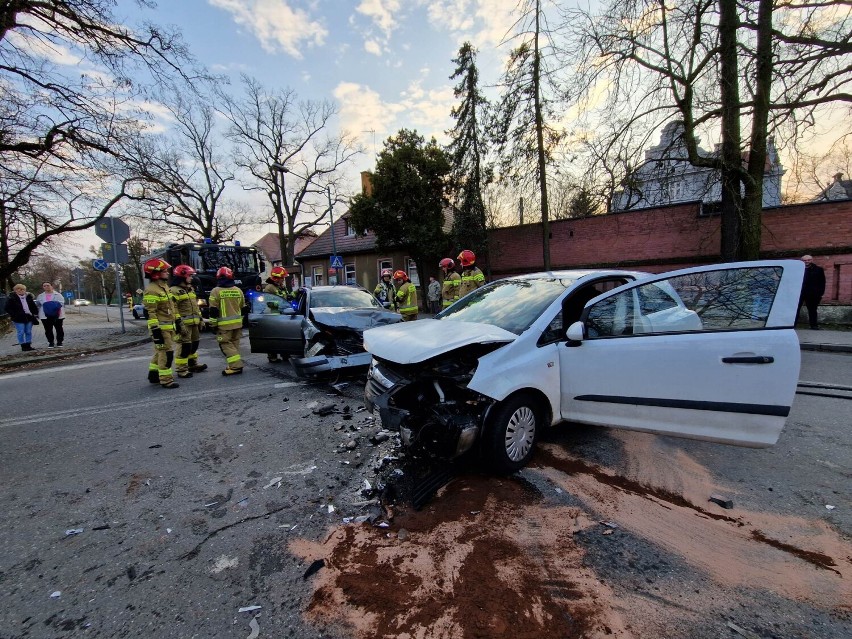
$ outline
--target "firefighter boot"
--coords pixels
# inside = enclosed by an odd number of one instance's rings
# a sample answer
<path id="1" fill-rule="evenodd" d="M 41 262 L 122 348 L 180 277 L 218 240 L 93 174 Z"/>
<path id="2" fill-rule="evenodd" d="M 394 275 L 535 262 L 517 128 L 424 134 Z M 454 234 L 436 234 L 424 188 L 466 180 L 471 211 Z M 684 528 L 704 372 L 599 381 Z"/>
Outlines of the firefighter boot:
<path id="1" fill-rule="evenodd" d="M 197 373 L 205 371 L 208 367 L 208 365 L 206 364 L 191 364 L 189 367 L 190 372 L 193 373 Z"/>
<path id="2" fill-rule="evenodd" d="M 148 381 L 153 384 L 158 384 L 159 382 L 159 377 L 158 370 L 154 369 L 155 370 L 149 370 L 148 373 Z"/>
<path id="3" fill-rule="evenodd" d="M 222 371 L 222 376 L 230 376 L 235 375 L 242 374 L 243 370 L 242 368 L 238 369 L 234 369 L 228 368 Z"/>
<path id="4" fill-rule="evenodd" d="M 176 375 L 180 378 L 191 378 L 193 375 L 193 373 L 189 371 L 184 371 L 186 372 L 180 372 Z"/>

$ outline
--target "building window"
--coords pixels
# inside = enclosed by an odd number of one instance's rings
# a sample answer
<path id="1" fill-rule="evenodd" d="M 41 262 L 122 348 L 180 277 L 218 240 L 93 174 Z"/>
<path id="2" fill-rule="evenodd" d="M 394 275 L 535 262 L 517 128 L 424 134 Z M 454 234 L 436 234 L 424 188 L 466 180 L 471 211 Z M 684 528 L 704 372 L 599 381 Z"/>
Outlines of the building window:
<path id="1" fill-rule="evenodd" d="M 313 280 L 313 286 L 319 286 L 324 284 L 324 274 L 322 266 L 315 266 L 312 268 Z"/>
<path id="2" fill-rule="evenodd" d="M 413 259 L 407 259 L 407 271 L 409 279 L 415 286 L 420 286 L 419 277 L 416 264 Z"/>
<path id="3" fill-rule="evenodd" d="M 381 281 L 381 272 L 386 269 L 393 271 L 392 260 L 387 258 L 383 258 L 378 261 L 377 281 Z"/>
<path id="4" fill-rule="evenodd" d="M 355 263 L 348 263 L 344 265 L 345 281 L 346 284 L 356 284 L 356 278 Z"/>
<path id="5" fill-rule="evenodd" d="M 354 227 L 351 223 L 349 217 L 344 219 L 345 226 L 344 231 L 344 235 L 348 237 L 354 237 L 356 234 Z"/>

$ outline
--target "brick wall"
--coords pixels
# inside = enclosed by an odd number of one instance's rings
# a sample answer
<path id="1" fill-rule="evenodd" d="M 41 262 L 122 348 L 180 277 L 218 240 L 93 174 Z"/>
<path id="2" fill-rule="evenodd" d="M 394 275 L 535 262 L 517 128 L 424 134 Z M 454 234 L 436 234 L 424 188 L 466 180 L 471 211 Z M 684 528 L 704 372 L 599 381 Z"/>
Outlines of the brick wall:
<path id="1" fill-rule="evenodd" d="M 700 217 L 698 202 L 659 208 L 617 213 L 574 220 L 559 220 L 551 223 L 551 264 L 553 269 L 574 268 L 628 268 L 658 272 L 696 265 L 718 262 L 720 217 Z M 852 304 L 852 200 L 786 206 L 763 210 L 762 258 L 797 258 L 806 253 L 813 255 L 816 263 L 826 270 L 827 288 L 823 303 Z M 492 278 L 543 269 L 541 224 L 530 224 L 492 230 L 489 235 Z"/>

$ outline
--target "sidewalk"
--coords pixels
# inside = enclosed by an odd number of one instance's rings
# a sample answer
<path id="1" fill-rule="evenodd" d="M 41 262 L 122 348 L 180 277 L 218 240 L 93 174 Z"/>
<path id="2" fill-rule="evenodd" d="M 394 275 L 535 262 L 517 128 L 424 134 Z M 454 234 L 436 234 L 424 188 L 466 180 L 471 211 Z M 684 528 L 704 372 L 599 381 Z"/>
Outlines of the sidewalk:
<path id="1" fill-rule="evenodd" d="M 43 325 L 33 326 L 33 352 L 22 352 L 17 342 L 14 329 L 5 335 L 0 336 L 0 368 L 14 367 L 32 363 L 41 363 L 141 344 L 150 340 L 145 320 L 133 320 L 130 312 L 125 307 L 124 316 L 125 333 L 121 333 L 121 324 L 118 308 L 113 306 L 108 307 L 109 321 L 107 321 L 105 306 L 90 306 L 81 308 L 67 307 L 64 324 L 65 334 L 64 345 L 60 348 L 48 348 Z"/>
<path id="2" fill-rule="evenodd" d="M 62 348 L 48 349 L 42 325 L 33 328 L 33 345 L 35 352 L 22 352 L 13 332 L 0 337 L 0 368 L 15 367 L 31 363 L 41 363 L 142 344 L 150 340 L 145 320 L 133 320 L 131 314 L 125 309 L 125 333 L 121 334 L 121 325 L 117 307 L 109 307 L 109 321 L 106 319 L 104 306 L 92 306 L 67 309 L 64 325 L 66 337 Z M 852 331 L 796 329 L 803 350 L 852 353 Z"/>

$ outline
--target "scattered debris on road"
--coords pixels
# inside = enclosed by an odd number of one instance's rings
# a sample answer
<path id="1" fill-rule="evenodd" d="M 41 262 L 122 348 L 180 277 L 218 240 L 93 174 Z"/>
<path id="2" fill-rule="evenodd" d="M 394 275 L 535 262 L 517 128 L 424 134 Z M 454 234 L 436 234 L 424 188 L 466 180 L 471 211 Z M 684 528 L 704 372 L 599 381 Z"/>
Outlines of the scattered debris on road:
<path id="1" fill-rule="evenodd" d="M 317 572 L 326 565 L 324 559 L 319 559 L 312 562 L 306 570 L 302 578 L 306 580 L 311 576 Z"/>
<path id="2" fill-rule="evenodd" d="M 732 500 L 726 497 L 716 494 L 712 494 L 708 500 L 709 501 L 715 503 L 720 506 L 726 509 L 733 509 L 734 505 Z"/>
<path id="3" fill-rule="evenodd" d="M 84 532 L 84 528 L 78 528 L 76 529 L 69 529 L 65 530 L 65 535 L 68 536 L 74 536 L 80 534 Z"/>
<path id="4" fill-rule="evenodd" d="M 261 609 L 263 607 L 259 605 L 251 605 L 249 606 L 241 607 L 238 609 L 238 613 L 250 612 Z"/>

